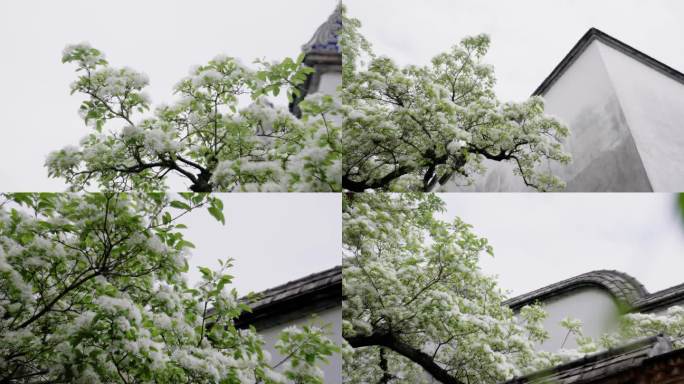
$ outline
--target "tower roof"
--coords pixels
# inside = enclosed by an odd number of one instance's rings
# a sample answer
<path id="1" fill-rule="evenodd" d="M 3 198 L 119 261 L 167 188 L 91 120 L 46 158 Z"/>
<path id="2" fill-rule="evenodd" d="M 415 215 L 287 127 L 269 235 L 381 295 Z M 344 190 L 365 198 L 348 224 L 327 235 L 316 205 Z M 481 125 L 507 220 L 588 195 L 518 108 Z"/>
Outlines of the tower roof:
<path id="1" fill-rule="evenodd" d="M 338 42 L 339 32 L 342 27 L 342 11 L 341 4 L 339 4 L 325 22 L 319 26 L 310 40 L 302 46 L 302 51 L 306 54 L 340 54 L 340 48 Z"/>

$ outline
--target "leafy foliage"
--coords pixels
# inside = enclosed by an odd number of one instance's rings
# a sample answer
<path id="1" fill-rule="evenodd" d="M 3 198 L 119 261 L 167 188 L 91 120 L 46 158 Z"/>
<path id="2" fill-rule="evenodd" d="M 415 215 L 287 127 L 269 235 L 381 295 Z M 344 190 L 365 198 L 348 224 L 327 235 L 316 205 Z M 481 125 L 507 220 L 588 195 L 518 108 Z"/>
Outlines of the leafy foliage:
<path id="1" fill-rule="evenodd" d="M 570 161 L 570 156 L 562 151 L 561 140 L 568 135 L 568 129 L 557 120 L 544 114 L 544 102 L 537 96 L 520 103 L 503 103 L 496 99 L 493 88 L 495 81 L 493 68 L 482 61 L 489 47 L 489 39 L 485 34 L 466 38 L 447 52 L 435 56 L 429 65 L 400 67 L 390 58 L 377 56 L 370 50 L 370 45 L 358 31 L 359 21 L 345 17 L 342 44 L 344 81 L 342 91 L 344 109 L 343 136 L 344 160 L 342 176 L 344 189 L 358 192 L 370 189 L 389 191 L 429 191 L 438 187 L 447 188 L 449 182 L 464 185 L 471 183 L 473 175 L 484 172 L 488 161 L 513 163 L 514 171 L 526 185 L 544 191 L 561 189 L 565 186 L 560 179 L 539 169 L 542 162 L 553 161 L 565 164 Z"/>
<path id="2" fill-rule="evenodd" d="M 336 100 L 329 96 L 314 94 L 301 103 L 302 119 L 297 119 L 285 109 L 274 107 L 266 97 L 285 91 L 290 99 L 300 95 L 299 87 L 313 70 L 302 64 L 303 55 L 296 60 L 288 58 L 279 63 L 257 62 L 261 68 L 255 72 L 233 58 L 218 56 L 206 64 L 195 68 L 175 86 L 175 92 L 180 98 L 175 104 L 157 106 L 152 116 L 143 114 L 151 108 L 151 102 L 144 90 L 149 82 L 147 76 L 132 69 L 111 67 L 100 51 L 84 43 L 65 47 L 62 62 L 76 64 L 79 75 L 70 91 L 87 96 L 79 109 L 85 123 L 95 128 L 92 133 L 83 138 L 79 146 L 69 146 L 50 154 L 46 163 L 50 177 L 64 177 L 75 191 L 95 181 L 105 188 L 116 190 L 143 188 L 160 191 L 168 174 L 176 174 L 189 181 L 191 190 L 197 192 L 228 191 L 335 191 L 341 188 L 340 128 L 336 122 L 339 107 Z M 252 103 L 245 108 L 240 108 L 240 98 L 251 97 Z M 124 125 L 118 128 L 106 124 L 114 119 Z"/>
<path id="3" fill-rule="evenodd" d="M 253 329 L 237 329 L 233 321 L 249 307 L 239 300 L 237 290 L 228 288 L 233 278 L 225 272 L 232 265 L 226 261 L 218 272 L 202 267 L 202 280 L 195 286 L 189 286 L 184 275 L 188 268 L 187 251 L 194 245 L 183 237 L 178 218 L 201 206 L 221 209 L 218 199 L 207 194 L 185 194 L 173 202 L 167 195 L 138 193 L 54 194 L 7 194 L 0 203 L 0 382 L 41 383 L 47 382 L 108 383 L 286 383 L 288 377 L 297 377 L 299 383 L 322 383 L 321 373 L 314 366 L 337 349 L 321 328 L 311 326 L 296 330 L 296 337 L 285 336 L 279 348 L 298 364 L 288 364 L 281 373 L 272 369 L 267 354 L 261 349 L 263 342 Z M 217 214 L 217 219 L 223 222 L 223 213 Z"/>

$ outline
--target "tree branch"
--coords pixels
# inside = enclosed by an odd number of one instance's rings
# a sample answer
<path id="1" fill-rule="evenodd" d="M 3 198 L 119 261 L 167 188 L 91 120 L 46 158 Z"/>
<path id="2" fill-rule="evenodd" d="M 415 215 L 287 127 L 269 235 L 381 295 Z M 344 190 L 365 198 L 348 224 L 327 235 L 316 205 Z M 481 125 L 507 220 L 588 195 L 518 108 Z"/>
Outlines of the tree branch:
<path id="1" fill-rule="evenodd" d="M 368 336 L 361 336 L 345 337 L 346 341 L 354 348 L 374 346 L 385 347 L 409 359 L 423 368 L 435 379 L 444 384 L 465 384 L 450 375 L 447 370 L 436 363 L 432 357 L 416 348 L 400 340 L 395 336 L 389 333 L 380 333 L 376 332 Z"/>

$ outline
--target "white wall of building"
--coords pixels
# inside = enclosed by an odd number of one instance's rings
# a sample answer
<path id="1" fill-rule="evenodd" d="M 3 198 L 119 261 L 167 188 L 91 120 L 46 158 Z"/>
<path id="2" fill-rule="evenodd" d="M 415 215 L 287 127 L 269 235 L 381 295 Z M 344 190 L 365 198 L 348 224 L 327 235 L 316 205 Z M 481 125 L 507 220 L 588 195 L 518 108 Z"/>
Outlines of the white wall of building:
<path id="1" fill-rule="evenodd" d="M 609 46 L 601 45 L 600 52 L 632 133 L 640 156 L 654 191 L 678 192 L 684 190 L 684 84 L 673 79 Z"/>
<path id="2" fill-rule="evenodd" d="M 572 163 L 567 166 L 554 165 L 550 168 L 567 183 L 566 191 L 650 191 L 650 185 L 634 142 L 617 94 L 601 54 L 603 43 L 595 40 L 588 47 L 544 95 L 547 113 L 558 118 L 570 127 L 572 133 L 563 147 L 574 157 Z"/>
<path id="3" fill-rule="evenodd" d="M 337 89 L 342 83 L 342 74 L 339 72 L 326 72 L 321 75 L 320 84 L 319 82 L 318 90 L 314 93 L 322 93 L 328 95 L 338 95 Z"/>
<path id="4" fill-rule="evenodd" d="M 259 329 L 258 333 L 263 336 L 265 343 L 264 350 L 271 354 L 272 360 L 272 365 L 279 363 L 284 357 L 277 352 L 274 347 L 282 330 L 291 326 L 300 326 L 308 324 L 329 324 L 331 335 L 329 336 L 336 344 L 341 345 L 342 341 L 341 324 L 342 313 L 341 306 L 322 311 L 310 316 L 283 323 L 269 328 Z M 342 359 L 341 354 L 337 353 L 330 358 L 329 364 L 323 364 L 319 367 L 323 370 L 325 377 L 324 382 L 334 384 L 341 383 L 342 373 Z"/>
<path id="5" fill-rule="evenodd" d="M 597 338 L 604 334 L 613 330 L 617 323 L 619 313 L 619 309 L 612 296 L 605 290 L 598 288 L 583 288 L 566 295 L 554 297 L 543 303 L 548 316 L 544 323 L 545 328 L 551 337 L 538 347 L 542 350 L 554 352 L 559 350 L 568 332 L 566 328 L 560 327 L 560 322 L 567 317 L 581 320 L 583 324 L 582 328 L 585 335 Z M 578 347 L 572 334 L 564 344 L 565 349 Z"/>

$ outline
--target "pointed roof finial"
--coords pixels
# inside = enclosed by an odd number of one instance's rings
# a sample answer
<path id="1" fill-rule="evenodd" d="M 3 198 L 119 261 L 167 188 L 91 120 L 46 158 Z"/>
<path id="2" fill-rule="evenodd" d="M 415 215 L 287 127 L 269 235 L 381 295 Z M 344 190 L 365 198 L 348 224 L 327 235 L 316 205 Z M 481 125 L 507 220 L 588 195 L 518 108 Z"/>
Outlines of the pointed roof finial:
<path id="1" fill-rule="evenodd" d="M 302 46 L 302 51 L 306 54 L 314 53 L 333 54 L 341 52 L 338 43 L 338 36 L 339 32 L 342 27 L 342 3 L 340 0 L 333 13 L 328 18 L 316 31 L 310 40 Z"/>

